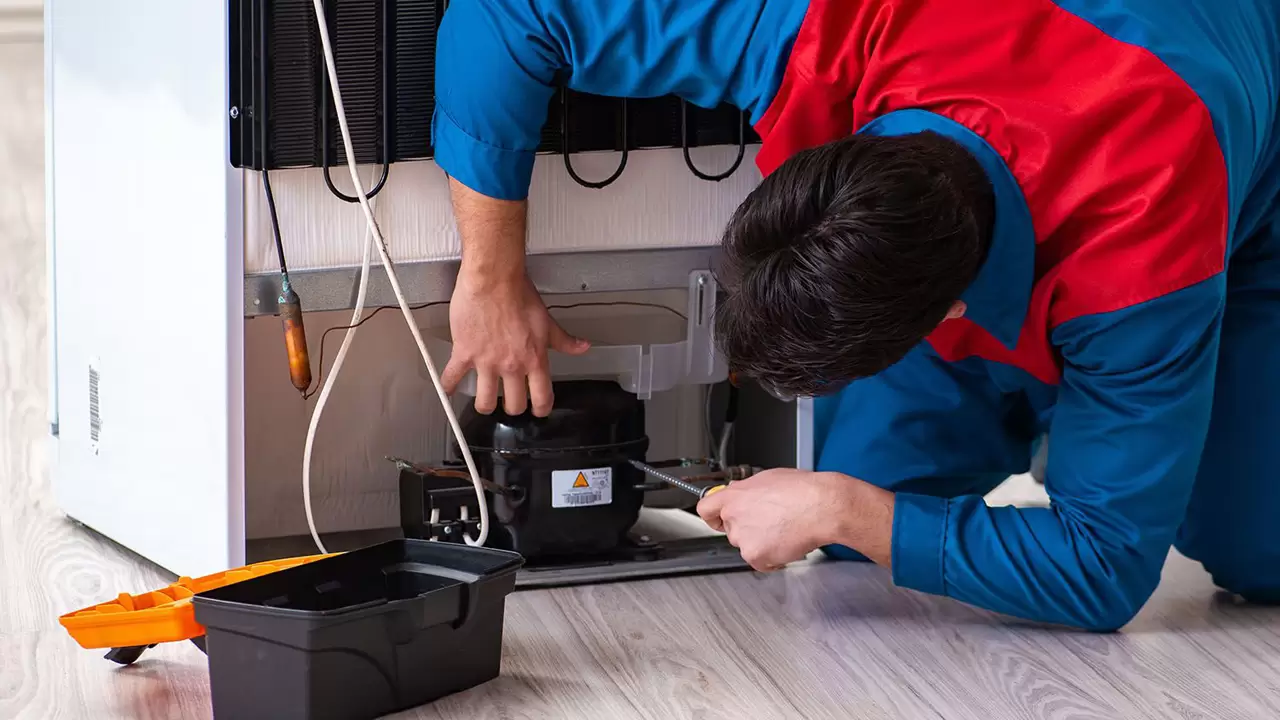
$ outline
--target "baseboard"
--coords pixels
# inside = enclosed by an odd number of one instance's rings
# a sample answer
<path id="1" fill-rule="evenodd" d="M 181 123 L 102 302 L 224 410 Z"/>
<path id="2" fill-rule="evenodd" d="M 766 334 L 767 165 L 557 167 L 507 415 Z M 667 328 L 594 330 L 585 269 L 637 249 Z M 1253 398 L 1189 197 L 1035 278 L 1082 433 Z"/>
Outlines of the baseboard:
<path id="1" fill-rule="evenodd" d="M 0 42 L 28 42 L 42 39 L 44 30 L 43 7 L 41 0 L 0 0 Z"/>

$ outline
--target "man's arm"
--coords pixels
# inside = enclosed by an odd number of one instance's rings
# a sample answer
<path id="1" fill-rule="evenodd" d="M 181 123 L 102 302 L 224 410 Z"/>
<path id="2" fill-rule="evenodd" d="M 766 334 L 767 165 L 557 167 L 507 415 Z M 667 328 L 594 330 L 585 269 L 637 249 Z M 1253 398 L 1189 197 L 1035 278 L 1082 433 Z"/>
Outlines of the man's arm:
<path id="1" fill-rule="evenodd" d="M 966 404 L 983 404 L 985 391 L 962 381 L 965 370 L 933 366 L 926 355 L 915 355 L 915 373 L 933 373 L 934 389 L 902 394 L 893 386 L 906 378 L 878 381 L 852 400 L 890 415 L 880 432 L 834 449 L 873 479 L 901 478 L 895 493 L 841 473 L 772 469 L 703 498 L 697 510 L 714 529 L 723 529 L 753 567 L 767 571 L 799 559 L 817 547 L 843 546 L 892 569 L 895 583 L 1021 618 L 1107 631 L 1126 624 L 1151 595 L 1182 518 L 1196 477 L 1212 406 L 1224 282 L 1220 276 L 1129 309 L 1068 321 L 1053 334 L 1067 359 L 1052 422 L 1047 488 L 1053 502 L 1050 508 L 989 507 L 979 493 L 948 498 L 921 494 L 934 480 L 988 487 L 984 474 L 1009 462 L 1015 439 L 964 414 Z"/>
<path id="2" fill-rule="evenodd" d="M 530 3 L 489 3 L 478 0 L 458 0 L 450 4 L 438 33 L 436 103 L 432 129 L 435 160 L 450 176 L 450 188 L 462 249 L 462 260 L 450 309 L 454 349 L 442 377 L 450 393 L 470 368 L 476 369 L 477 381 L 476 410 L 487 413 L 496 409 L 499 380 L 503 385 L 505 411 L 514 415 L 524 411 L 530 398 L 536 415 L 548 415 L 553 403 L 546 351 L 548 345 L 563 353 L 581 353 L 588 344 L 569 337 L 551 318 L 525 273 L 527 195 L 534 158 L 557 72 L 565 62 L 546 40 Z"/>
<path id="3" fill-rule="evenodd" d="M 475 408 L 480 413 L 490 413 L 497 408 L 498 380 L 503 383 L 505 411 L 514 415 L 526 410 L 526 397 L 531 399 L 534 414 L 546 417 L 553 405 L 553 391 L 546 359 L 547 346 L 566 354 L 580 354 L 590 347 L 586 341 L 571 337 L 549 316 L 541 298 L 525 274 L 525 254 L 526 202 L 502 200 L 482 195 L 451 179 L 450 184 L 455 216 L 463 244 L 462 260 L 450 308 L 450 323 L 455 342 L 452 355 L 441 379 L 450 394 L 471 366 L 477 369 Z"/>
<path id="4" fill-rule="evenodd" d="M 980 495 L 947 499 L 900 492 L 893 498 L 891 566 L 895 583 L 1019 617 L 1101 630 L 1114 630 L 1127 623 L 1152 594 L 1186 507 L 1197 472 L 1211 412 L 1224 287 L 1222 275 L 1126 310 L 1073 320 L 1056 329 L 1053 340 L 1064 350 L 1065 366 L 1050 433 L 1050 453 L 1046 484 L 1053 504 L 1048 508 L 988 507 Z M 837 542 L 859 549 L 883 546 L 884 525 L 849 523 Z"/>
<path id="5" fill-rule="evenodd" d="M 552 402 L 546 347 L 567 353 L 585 352 L 587 343 L 569 338 L 550 317 L 525 276 L 526 199 L 536 150 L 558 78 L 582 92 L 615 97 L 655 97 L 673 93 L 709 108 L 725 100 L 758 115 L 771 97 L 786 58 L 789 39 L 803 17 L 804 5 L 750 0 L 524 0 L 518 2 L 452 0 L 437 36 L 436 106 L 432 125 L 435 162 L 448 174 L 462 246 L 462 264 L 451 310 L 454 350 L 444 376 L 450 392 L 468 369 L 476 368 L 478 383 L 477 410 L 495 408 L 498 378 L 502 380 L 507 412 L 521 412 L 529 394 L 536 414 L 546 415 Z M 756 35 L 757 26 L 775 30 Z"/>

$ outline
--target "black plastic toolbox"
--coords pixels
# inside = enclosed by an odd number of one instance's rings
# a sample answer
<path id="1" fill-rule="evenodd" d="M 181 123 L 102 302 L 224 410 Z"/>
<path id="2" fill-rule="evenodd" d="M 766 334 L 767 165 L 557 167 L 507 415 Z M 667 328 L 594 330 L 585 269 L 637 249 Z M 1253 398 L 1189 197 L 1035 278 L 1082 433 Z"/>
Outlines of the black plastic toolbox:
<path id="1" fill-rule="evenodd" d="M 215 718 L 341 720 L 372 718 L 417 706 L 495 678 L 500 670 L 505 603 L 523 559 L 513 552 L 410 539 L 387 542 L 212 590 L 193 597 L 196 620 L 205 627 L 213 710 Z"/>

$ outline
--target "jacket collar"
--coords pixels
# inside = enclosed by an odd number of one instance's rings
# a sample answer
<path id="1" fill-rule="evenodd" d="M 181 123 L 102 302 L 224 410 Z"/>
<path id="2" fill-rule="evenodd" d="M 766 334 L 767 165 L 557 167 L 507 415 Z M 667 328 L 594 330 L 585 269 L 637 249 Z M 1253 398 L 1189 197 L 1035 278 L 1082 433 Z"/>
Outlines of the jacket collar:
<path id="1" fill-rule="evenodd" d="M 995 217 L 992 240 L 987 257 L 977 276 L 960 298 L 967 306 L 965 317 L 984 329 L 1010 350 L 1015 348 L 1027 314 L 1034 280 L 1035 238 L 1031 216 L 1021 189 L 1002 157 L 980 136 L 957 122 L 929 111 L 910 109 L 897 111 L 878 117 L 860 128 L 857 132 L 880 136 L 890 136 L 932 131 L 956 141 L 972 153 L 986 172 L 993 187 L 995 199 Z"/>

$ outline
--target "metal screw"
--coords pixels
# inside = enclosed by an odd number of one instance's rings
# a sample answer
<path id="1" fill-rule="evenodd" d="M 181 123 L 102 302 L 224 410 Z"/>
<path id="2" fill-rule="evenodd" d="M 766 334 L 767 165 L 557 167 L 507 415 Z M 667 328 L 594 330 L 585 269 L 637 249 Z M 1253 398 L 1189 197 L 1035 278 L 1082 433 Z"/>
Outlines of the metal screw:
<path id="1" fill-rule="evenodd" d="M 656 469 L 633 459 L 627 459 L 627 462 L 637 469 L 647 474 L 664 481 L 679 489 L 697 496 L 700 498 L 705 496 L 711 488 L 705 488 L 688 482 L 683 479 Z"/>
<path id="2" fill-rule="evenodd" d="M 444 533 L 447 534 L 452 534 L 453 530 L 453 526 L 446 526 L 444 529 Z"/>
<path id="3" fill-rule="evenodd" d="M 240 114 L 238 107 L 234 106 L 230 108 L 229 114 L 232 119 L 237 119 Z"/>

